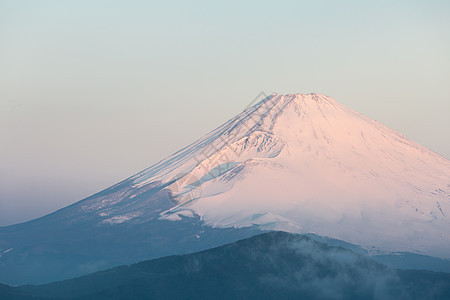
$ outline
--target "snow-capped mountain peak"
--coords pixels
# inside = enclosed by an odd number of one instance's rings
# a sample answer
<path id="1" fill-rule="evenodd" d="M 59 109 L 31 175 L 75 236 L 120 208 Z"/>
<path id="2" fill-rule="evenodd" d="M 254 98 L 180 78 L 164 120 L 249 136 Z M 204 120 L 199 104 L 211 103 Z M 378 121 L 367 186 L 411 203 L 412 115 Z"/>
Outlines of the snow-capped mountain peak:
<path id="1" fill-rule="evenodd" d="M 274 93 L 241 113 L 192 144 L 145 170 L 107 189 L 44 217 L 22 224 L 0 228 L 0 280 L 14 284 L 43 282 L 68 278 L 114 266 L 133 263 L 141 260 L 202 250 L 232 242 L 259 233 L 263 230 L 280 230 L 297 233 L 311 233 L 344 241 L 364 247 L 372 253 L 406 251 L 450 259 L 450 161 L 406 138 L 402 135 L 342 105 L 329 97 L 317 94 L 299 94 L 279 95 Z"/>
<path id="2" fill-rule="evenodd" d="M 199 215 L 209 225 L 223 227 L 241 227 L 257 225 L 267 229 L 280 229 L 295 232 L 312 232 L 387 251 L 416 251 L 450 256 L 450 235 L 444 228 L 449 225 L 450 205 L 449 194 L 450 164 L 448 160 L 413 142 L 396 132 L 340 104 L 330 97 L 316 94 L 292 94 L 284 95 L 272 94 L 261 102 L 243 112 L 195 143 L 133 178 L 135 185 L 140 187 L 157 182 L 173 182 L 167 186 L 176 201 L 176 206 L 162 212 L 161 218 L 176 220 L 182 216 Z"/>

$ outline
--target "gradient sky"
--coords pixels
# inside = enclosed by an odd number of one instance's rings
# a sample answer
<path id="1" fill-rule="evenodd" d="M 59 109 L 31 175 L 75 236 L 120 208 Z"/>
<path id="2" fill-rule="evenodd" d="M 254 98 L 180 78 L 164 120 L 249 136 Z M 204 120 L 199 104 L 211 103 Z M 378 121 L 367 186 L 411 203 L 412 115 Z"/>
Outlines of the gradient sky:
<path id="1" fill-rule="evenodd" d="M 450 159 L 450 1 L 144 1 L 0 1 L 0 226 L 29 220 L 70 204 L 111 185 L 149 166 L 208 132 L 239 112 L 260 93 L 304 93 L 315 92 L 331 96 L 345 105 L 381 122 Z"/>

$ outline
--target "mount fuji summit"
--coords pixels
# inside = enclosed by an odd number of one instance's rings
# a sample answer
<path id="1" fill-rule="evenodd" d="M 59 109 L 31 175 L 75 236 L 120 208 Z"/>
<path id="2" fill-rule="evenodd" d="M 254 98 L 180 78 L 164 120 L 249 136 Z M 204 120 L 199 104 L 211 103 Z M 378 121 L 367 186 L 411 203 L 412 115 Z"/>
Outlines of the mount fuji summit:
<path id="1" fill-rule="evenodd" d="M 450 260 L 450 161 L 377 122 L 342 105 L 330 97 L 317 94 L 272 94 L 192 144 L 145 170 L 103 191 L 46 216 L 24 223 L 0 228 L 0 282 L 15 284 L 48 282 L 72 277 L 111 267 L 157 257 L 208 249 L 265 231 L 282 231 L 313 235 L 342 241 L 356 246 L 373 255 L 406 252 Z"/>

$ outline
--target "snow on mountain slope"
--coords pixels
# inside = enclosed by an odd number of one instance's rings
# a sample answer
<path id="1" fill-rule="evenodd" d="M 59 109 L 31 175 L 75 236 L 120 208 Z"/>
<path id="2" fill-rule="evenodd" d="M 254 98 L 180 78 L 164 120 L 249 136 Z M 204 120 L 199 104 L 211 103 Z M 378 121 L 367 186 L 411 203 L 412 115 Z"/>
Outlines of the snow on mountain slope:
<path id="1" fill-rule="evenodd" d="M 450 161 L 404 137 L 400 134 L 364 116 L 345 107 L 329 97 L 315 94 L 273 95 L 245 111 L 195 143 L 132 178 L 135 188 L 158 182 L 166 183 L 177 204 L 161 214 L 161 219 L 178 220 L 180 216 L 199 215 L 207 224 L 218 227 L 244 227 L 256 224 L 265 229 L 274 229 L 300 233 L 310 232 L 335 238 L 384 251 L 409 251 L 450 258 Z"/>

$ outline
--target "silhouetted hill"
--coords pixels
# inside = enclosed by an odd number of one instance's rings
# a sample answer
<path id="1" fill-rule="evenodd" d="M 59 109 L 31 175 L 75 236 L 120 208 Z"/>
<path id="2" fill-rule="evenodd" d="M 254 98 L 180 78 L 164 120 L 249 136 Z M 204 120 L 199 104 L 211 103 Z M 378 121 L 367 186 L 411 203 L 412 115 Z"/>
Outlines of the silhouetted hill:
<path id="1" fill-rule="evenodd" d="M 375 262 L 364 256 L 343 248 L 330 246 L 316 241 L 304 235 L 299 235 L 282 232 L 269 232 L 223 246 L 192 254 L 167 257 L 119 267 L 70 280 L 35 286 L 22 286 L 15 288 L 0 286 L 0 299 L 27 299 L 17 293 L 28 294 L 31 299 L 450 299 L 450 274 L 425 271 L 404 271 L 391 269 Z"/>

